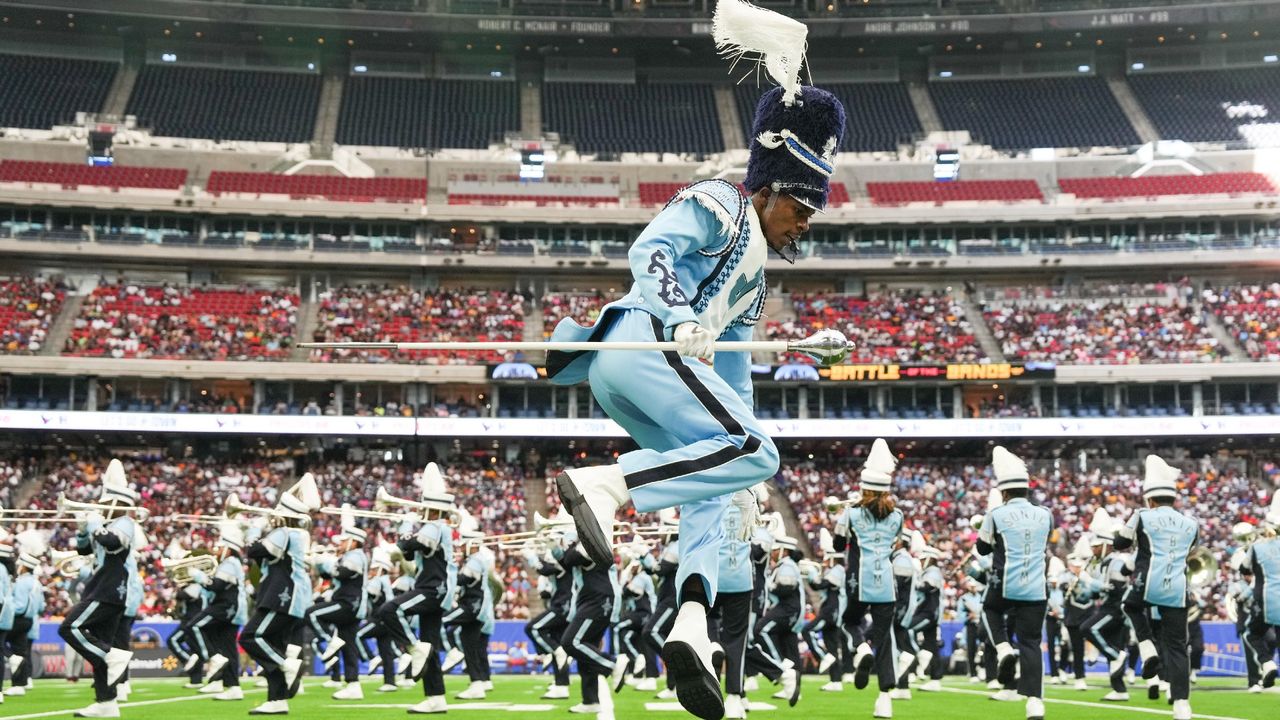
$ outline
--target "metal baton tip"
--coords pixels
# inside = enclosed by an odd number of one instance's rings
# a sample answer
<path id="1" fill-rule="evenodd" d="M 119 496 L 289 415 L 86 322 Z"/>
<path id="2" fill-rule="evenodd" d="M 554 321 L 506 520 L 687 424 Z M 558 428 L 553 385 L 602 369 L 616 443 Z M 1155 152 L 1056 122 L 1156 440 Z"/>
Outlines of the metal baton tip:
<path id="1" fill-rule="evenodd" d="M 837 364 L 845 360 L 853 349 L 853 343 L 847 340 L 843 334 L 833 329 L 824 329 L 804 339 L 789 343 L 788 347 L 789 351 L 802 353 L 812 358 L 822 366 L 827 366 Z"/>

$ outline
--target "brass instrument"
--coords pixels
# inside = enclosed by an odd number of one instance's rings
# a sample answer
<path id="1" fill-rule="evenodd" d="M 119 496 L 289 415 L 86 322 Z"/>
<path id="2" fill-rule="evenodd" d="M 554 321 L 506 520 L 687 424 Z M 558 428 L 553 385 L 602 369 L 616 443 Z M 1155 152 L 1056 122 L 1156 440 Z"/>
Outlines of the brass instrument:
<path id="1" fill-rule="evenodd" d="M 225 519 L 234 519 L 243 514 L 261 515 L 273 518 L 283 518 L 297 521 L 304 527 L 309 527 L 310 519 L 299 515 L 270 508 L 261 508 L 247 505 L 240 500 L 236 494 L 231 494 L 227 499 L 224 511 Z"/>
<path id="2" fill-rule="evenodd" d="M 95 512 L 110 512 L 134 514 L 137 521 L 146 521 L 150 515 L 149 509 L 141 506 L 111 505 L 100 503 L 89 503 L 69 500 L 64 493 L 60 493 L 57 499 L 56 506 L 59 513 Z"/>
<path id="3" fill-rule="evenodd" d="M 1188 554 L 1186 562 L 1186 580 L 1190 587 L 1199 587 L 1210 583 L 1218 574 L 1219 566 L 1218 562 L 1211 552 L 1203 546 L 1197 546 Z"/>
<path id="4" fill-rule="evenodd" d="M 177 585 L 185 585 L 192 582 L 192 572 L 198 570 L 207 574 L 212 572 L 217 568 L 218 560 L 214 555 L 205 554 L 176 559 L 162 558 L 160 562 L 165 574 Z"/>
<path id="5" fill-rule="evenodd" d="M 218 525 L 230 518 L 224 515 L 190 514 L 173 514 L 167 516 L 154 518 L 158 521 L 162 520 L 164 521 L 190 524 L 213 525 Z"/>
<path id="6" fill-rule="evenodd" d="M 375 508 L 390 508 L 399 507 L 424 513 L 428 511 L 435 511 L 451 516 L 445 523 L 452 527 L 457 527 L 461 519 L 461 513 L 455 507 L 447 510 L 435 507 L 431 507 L 424 503 L 394 496 L 387 492 L 384 486 L 379 486 L 376 496 Z M 404 520 L 409 518 L 410 513 L 398 514 L 387 513 L 392 517 L 385 517 L 380 519 Z M 370 517 L 368 514 L 363 517 Z"/>
<path id="7" fill-rule="evenodd" d="M 48 554 L 58 573 L 64 577 L 76 577 L 81 570 L 92 565 L 94 559 L 92 555 L 83 555 L 74 550 L 64 551 L 51 549 Z"/>

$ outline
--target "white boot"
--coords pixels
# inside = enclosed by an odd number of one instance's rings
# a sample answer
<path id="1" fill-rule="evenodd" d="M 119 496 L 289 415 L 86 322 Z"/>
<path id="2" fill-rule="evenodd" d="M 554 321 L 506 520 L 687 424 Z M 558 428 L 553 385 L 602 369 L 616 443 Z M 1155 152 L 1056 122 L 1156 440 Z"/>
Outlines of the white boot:
<path id="1" fill-rule="evenodd" d="M 1128 692 L 1117 692 L 1113 690 L 1107 693 L 1102 699 L 1103 701 L 1112 702 L 1126 702 L 1130 700 L 1130 696 Z"/>
<path id="2" fill-rule="evenodd" d="M 976 675 L 972 675 L 968 677 L 968 682 L 971 684 L 978 684 L 982 682 L 980 678 Z"/>
<path id="3" fill-rule="evenodd" d="M 223 691 L 214 695 L 213 699 L 217 701 L 236 701 L 243 700 L 244 697 L 242 688 L 238 685 L 226 689 Z"/>
<path id="4" fill-rule="evenodd" d="M 1116 659 L 1109 662 L 1108 665 L 1109 675 L 1114 676 L 1124 673 L 1128 657 L 1128 651 L 1121 651 Z"/>
<path id="5" fill-rule="evenodd" d="M 895 677 L 900 680 L 908 671 L 915 659 L 915 654 L 906 651 L 902 651 L 899 656 L 895 670 Z"/>
<path id="6" fill-rule="evenodd" d="M 541 697 L 541 699 L 569 699 L 569 686 L 552 685 Z"/>
<path id="7" fill-rule="evenodd" d="M 631 669 L 631 673 L 635 676 L 639 676 L 643 674 L 647 667 L 647 662 L 644 655 L 642 654 L 633 659 Z"/>
<path id="8" fill-rule="evenodd" d="M 927 692 L 941 692 L 942 688 L 940 680 L 936 679 L 930 679 L 919 687 L 919 690 Z"/>
<path id="9" fill-rule="evenodd" d="M 494 690 L 494 684 L 490 679 L 485 681 L 481 681 L 483 687 L 486 692 Z"/>
<path id="10" fill-rule="evenodd" d="M 106 681 L 108 685 L 113 685 L 117 683 L 127 669 L 133 653 L 116 647 L 107 652 L 105 659 L 106 669 Z M 97 703 L 100 705 L 106 704 L 104 703 Z"/>
<path id="11" fill-rule="evenodd" d="M 345 687 L 346 683 L 343 682 L 343 681 L 330 678 L 326 680 L 322 683 L 322 688 L 340 688 Z"/>
<path id="12" fill-rule="evenodd" d="M 322 666 L 327 669 L 337 662 L 339 658 L 339 652 L 345 645 L 345 641 L 335 636 L 329 641 L 321 658 Z"/>
<path id="13" fill-rule="evenodd" d="M 284 674 L 285 688 L 292 688 L 297 680 L 301 671 L 302 664 L 301 657 L 302 646 L 291 644 L 286 646 L 285 660 L 281 667 Z M 284 712 L 287 712 L 287 704 Z"/>
<path id="14" fill-rule="evenodd" d="M 192 654 L 184 664 L 183 673 L 189 673 L 202 661 L 198 655 Z"/>
<path id="15" fill-rule="evenodd" d="M 1260 683 L 1252 685 L 1248 688 L 1247 692 L 1251 694 L 1260 694 L 1264 692 L 1264 690 Z"/>
<path id="16" fill-rule="evenodd" d="M 1018 700 L 1019 696 L 1015 690 L 1011 689 L 1002 689 L 988 697 L 992 700 L 1004 702 L 1014 702 Z"/>
<path id="17" fill-rule="evenodd" d="M 642 692 L 657 692 L 657 678 L 648 677 L 639 679 L 635 686 L 635 690 Z"/>
<path id="18" fill-rule="evenodd" d="M 287 700 L 278 700 L 274 701 L 267 701 L 249 711 L 250 715 L 279 715 L 288 714 L 289 710 Z"/>
<path id="19" fill-rule="evenodd" d="M 834 653 L 826 653 L 819 664 L 818 671 L 819 674 L 826 674 L 836 660 Z"/>
<path id="20" fill-rule="evenodd" d="M 419 703 L 410 707 L 407 712 L 410 714 L 439 714 L 447 712 L 447 702 L 444 696 L 433 696 L 425 699 Z"/>
<path id="21" fill-rule="evenodd" d="M 1082 679 L 1077 679 L 1074 684 L 1074 689 L 1078 691 L 1087 691 L 1089 688 L 1086 680 Z"/>
<path id="22" fill-rule="evenodd" d="M 131 693 L 131 683 L 127 680 L 117 685 L 117 693 L 116 702 L 127 702 L 128 698 Z"/>
<path id="23" fill-rule="evenodd" d="M 1149 640 L 1142 640 L 1138 645 L 1142 663 L 1142 677 L 1145 679 L 1156 677 L 1160 669 L 1161 664 L 1156 647 L 1153 641 Z"/>
<path id="24" fill-rule="evenodd" d="M 1045 709 L 1043 699 L 1036 697 L 1028 697 L 1026 703 L 1026 716 L 1027 720 L 1043 720 L 1045 715 Z"/>
<path id="25" fill-rule="evenodd" d="M 207 669 L 207 677 L 216 678 L 228 662 L 228 658 L 220 654 L 215 654 L 210 658 Z"/>
<path id="26" fill-rule="evenodd" d="M 564 470 L 557 478 L 556 483 L 560 498 L 564 507 L 574 518 L 579 539 L 588 555 L 598 566 L 609 566 L 613 561 L 613 543 L 614 523 L 617 509 L 629 500 L 630 496 L 621 467 L 616 464 Z"/>
<path id="27" fill-rule="evenodd" d="M 394 692 L 398 691 L 400 688 L 396 684 L 392 683 L 385 683 L 380 685 L 377 691 L 381 693 Z"/>
<path id="28" fill-rule="evenodd" d="M 615 693 L 620 692 L 623 687 L 631 661 L 628 656 L 619 654 L 614 662 L 614 666 L 609 678 L 610 690 Z"/>
<path id="29" fill-rule="evenodd" d="M 994 679 L 987 682 L 986 685 L 987 689 L 992 690 L 1001 690 L 1003 687 L 999 681 Z"/>
<path id="30" fill-rule="evenodd" d="M 1194 684 L 1198 683 L 1198 670 L 1191 670 L 1189 675 L 1189 679 L 1190 683 Z"/>
<path id="31" fill-rule="evenodd" d="M 931 652 L 922 650 L 917 657 L 917 672 L 923 676 L 927 676 L 933 657 L 933 653 Z"/>
<path id="32" fill-rule="evenodd" d="M 679 701 L 686 710 L 699 717 L 723 717 L 723 704 L 719 680 L 712 661 L 712 646 L 707 633 L 706 607 L 696 602 L 684 602 L 662 648 L 661 654 L 670 679 L 674 681 Z M 561 497 L 567 502 L 562 484 Z M 610 514 L 609 521 L 611 528 L 613 518 Z M 619 469 L 618 476 L 621 483 L 621 473 Z M 597 495 L 605 495 L 603 490 Z"/>
<path id="33" fill-rule="evenodd" d="M 854 682 L 856 689 L 862 690 L 867 686 L 874 659 L 873 653 L 872 649 L 868 643 L 864 642 L 857 647 L 853 660 L 854 674 Z"/>
<path id="34" fill-rule="evenodd" d="M 0 702 L 3 702 L 3 697 L 7 696 L 10 697 L 20 697 L 26 694 L 26 686 L 13 686 L 8 689 L 0 693 Z"/>
<path id="35" fill-rule="evenodd" d="M 996 665 L 997 667 L 997 679 L 1002 685 L 1007 684 L 1013 680 L 1017 669 L 1018 652 L 1007 641 L 996 645 L 997 657 Z"/>
<path id="36" fill-rule="evenodd" d="M 725 720 L 744 720 L 747 716 L 743 700 L 741 696 L 729 694 L 725 700 Z"/>
<path id="37" fill-rule="evenodd" d="M 341 689 L 332 694 L 332 699 L 343 700 L 360 700 L 364 699 L 363 691 L 359 682 L 349 682 Z"/>
<path id="38" fill-rule="evenodd" d="M 843 692 L 843 684 L 839 681 L 832 681 L 821 686 L 820 691 L 825 692 Z"/>
<path id="39" fill-rule="evenodd" d="M 1270 688 L 1274 686 L 1277 678 L 1277 663 L 1273 660 L 1269 660 L 1260 667 L 1261 675 L 1261 685 L 1265 688 Z M 1193 683 L 1195 680 L 1195 672 L 1192 673 Z"/>
<path id="40" fill-rule="evenodd" d="M 464 661 L 465 655 L 463 651 L 457 648 L 451 648 L 446 654 L 442 663 L 441 668 L 442 672 L 448 673 Z"/>
<path id="41" fill-rule="evenodd" d="M 615 720 L 614 715 L 614 706 L 613 697 L 611 692 L 612 688 L 611 684 L 608 678 L 600 677 L 597 680 L 597 691 L 599 698 L 599 709 L 596 714 L 596 720 Z"/>
<path id="42" fill-rule="evenodd" d="M 580 703 L 569 708 L 569 712 L 575 714 L 595 714 L 599 712 L 600 708 L 600 704 L 592 704 Z"/>
<path id="43" fill-rule="evenodd" d="M 21 665 L 24 660 L 24 657 L 20 655 L 11 655 L 8 661 L 8 668 L 11 676 L 16 674 Z"/>
<path id="44" fill-rule="evenodd" d="M 895 688 L 889 691 L 889 695 L 892 700 L 910 700 L 912 696 L 909 689 Z"/>
<path id="45" fill-rule="evenodd" d="M 369 661 L 367 674 L 372 675 L 376 674 L 382 663 L 382 659 L 381 655 L 376 655 Z"/>
<path id="46" fill-rule="evenodd" d="M 74 713 L 76 717 L 103 718 L 120 718 L 120 713 L 116 700 L 112 700 L 98 703 L 96 702 Z"/>
<path id="47" fill-rule="evenodd" d="M 562 646 L 558 646 L 552 651 L 552 656 L 555 668 L 561 668 L 566 667 L 569 661 L 567 652 Z"/>
<path id="48" fill-rule="evenodd" d="M 483 682 L 471 682 L 468 688 L 458 693 L 456 697 L 463 700 L 483 700 L 486 696 Z"/>
<path id="49" fill-rule="evenodd" d="M 782 690 L 778 695 L 787 700 L 789 705 L 793 707 L 797 704 L 800 694 L 800 676 L 798 670 L 793 667 L 788 667 L 783 673 L 780 679 Z"/>
<path id="50" fill-rule="evenodd" d="M 657 693 L 656 698 L 662 700 L 666 700 L 677 699 L 677 695 L 674 689 L 669 688 L 665 688 Z"/>
<path id="51" fill-rule="evenodd" d="M 397 656 L 395 672 L 396 675 L 403 675 L 409 668 L 412 661 L 412 658 L 409 652 L 401 655 Z"/>
<path id="52" fill-rule="evenodd" d="M 414 644 L 410 652 L 409 677 L 415 679 L 420 677 L 431 652 L 432 652 L 432 645 L 427 642 L 419 641 Z"/>
<path id="53" fill-rule="evenodd" d="M 884 719 L 892 718 L 893 714 L 892 705 L 892 699 L 890 694 L 885 692 L 880 692 L 877 697 L 874 707 L 873 718 Z"/>
<path id="54" fill-rule="evenodd" d="M 1175 700 L 1173 704 L 1173 720 L 1191 720 L 1192 716 L 1192 710 L 1188 700 Z"/>
<path id="55" fill-rule="evenodd" d="M 413 680 L 409 679 L 405 677 L 401 677 L 395 683 L 398 688 L 412 688 L 416 686 L 417 682 Z"/>

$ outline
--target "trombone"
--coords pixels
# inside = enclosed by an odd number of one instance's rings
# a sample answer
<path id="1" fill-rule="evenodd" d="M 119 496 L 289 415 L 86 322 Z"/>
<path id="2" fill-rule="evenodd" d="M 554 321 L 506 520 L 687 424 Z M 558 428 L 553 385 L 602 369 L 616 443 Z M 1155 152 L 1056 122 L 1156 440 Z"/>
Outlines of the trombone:
<path id="1" fill-rule="evenodd" d="M 381 513 L 384 508 L 405 508 L 423 513 L 430 511 L 440 512 L 451 517 L 445 523 L 451 527 L 458 527 L 461 519 L 461 514 L 457 508 L 443 509 L 429 506 L 425 503 L 391 495 L 384 486 L 379 486 L 375 499 L 375 513 Z M 410 518 L 410 513 L 386 513 L 387 516 L 378 519 L 403 520 Z M 371 515 L 362 515 L 358 513 L 372 511 L 357 511 L 356 517 L 376 517 Z M 342 511 L 338 510 L 337 515 Z"/>
<path id="2" fill-rule="evenodd" d="M 136 515 L 135 519 L 139 521 L 146 521 L 150 516 L 150 511 L 142 506 L 110 505 L 102 503 L 91 503 L 69 500 L 64 493 L 59 493 L 56 504 L 57 510 L 62 513 L 93 512 L 120 512 Z"/>
<path id="3" fill-rule="evenodd" d="M 172 514 L 155 520 L 193 524 L 218 525 L 230 518 L 224 515 L 192 514 Z"/>
<path id="4" fill-rule="evenodd" d="M 225 519 L 233 519 L 242 514 L 248 514 L 261 515 L 274 518 L 283 518 L 297 521 L 305 527 L 310 526 L 310 518 L 303 516 L 274 509 L 249 506 L 239 499 L 238 495 L 233 493 L 227 499 L 224 511 Z"/>

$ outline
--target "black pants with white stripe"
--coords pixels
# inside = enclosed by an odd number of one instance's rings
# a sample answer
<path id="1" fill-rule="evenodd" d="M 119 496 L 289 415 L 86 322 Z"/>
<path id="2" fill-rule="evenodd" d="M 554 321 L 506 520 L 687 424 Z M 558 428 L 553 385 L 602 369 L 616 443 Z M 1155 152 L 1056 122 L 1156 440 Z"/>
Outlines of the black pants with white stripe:
<path id="1" fill-rule="evenodd" d="M 807 624 L 801 631 L 810 652 L 816 660 L 821 661 L 828 655 L 835 655 L 835 660 L 828 671 L 830 682 L 839 682 L 842 673 L 841 652 L 843 643 L 842 634 L 836 619 L 819 616 Z"/>
<path id="2" fill-rule="evenodd" d="M 28 635 L 34 621 L 25 617 L 15 617 L 12 628 L 8 634 L 7 640 L 10 657 L 22 658 L 22 661 L 12 676 L 12 687 L 24 687 L 31 675 L 31 651 L 32 643 Z M 7 665 L 9 659 L 5 658 L 3 662 Z M 0 643 L 4 642 L 4 638 L 0 638 Z"/>
<path id="3" fill-rule="evenodd" d="M 389 634 L 381 623 L 372 620 L 368 620 L 361 624 L 357 632 L 357 647 L 363 660 L 370 661 L 373 657 L 366 644 L 368 640 L 374 640 L 377 654 L 381 661 L 381 668 L 384 684 L 393 686 L 396 682 L 396 663 L 398 659 L 394 644 Z"/>
<path id="4" fill-rule="evenodd" d="M 349 683 L 358 681 L 359 651 L 357 645 L 357 632 L 359 624 L 355 609 L 345 602 L 331 601 L 314 604 L 305 616 L 317 639 L 327 644 L 332 642 L 335 635 L 344 642 L 340 652 L 344 680 Z"/>
<path id="5" fill-rule="evenodd" d="M 286 646 L 294 642 L 295 633 L 300 627 L 303 620 L 283 612 L 258 608 L 243 629 L 240 639 L 240 643 L 246 654 L 258 664 L 268 683 L 268 701 L 289 700 L 290 694 L 282 665 L 285 660 Z"/>
<path id="6" fill-rule="evenodd" d="M 646 647 L 646 657 L 659 657 L 666 637 L 674 625 L 676 610 L 674 600 L 658 603 L 643 631 L 642 640 Z M 646 670 L 646 676 L 651 677 L 658 677 L 657 663 L 652 663 Z M 668 686 L 672 686 L 669 677 Z"/>
<path id="7" fill-rule="evenodd" d="M 723 592 L 717 593 L 716 601 L 709 616 L 718 628 L 718 633 L 712 639 L 718 641 L 724 650 L 725 658 L 724 680 L 726 693 L 740 696 L 744 694 L 743 689 L 747 650 L 750 635 L 751 605 L 752 593 L 748 591 L 733 593 Z"/>
<path id="8" fill-rule="evenodd" d="M 59 636 L 92 666 L 96 703 L 116 700 L 116 687 L 107 683 L 106 655 L 112 649 L 117 627 L 121 623 L 125 609 L 120 605 L 91 600 L 83 600 L 71 608 L 59 628 Z"/>
<path id="9" fill-rule="evenodd" d="M 1115 661 L 1128 645 L 1128 631 L 1121 608 L 1113 604 L 1100 606 L 1081 628 L 1086 638 L 1091 641 L 1108 661 Z M 1122 670 L 1109 676 L 1110 688 L 1116 692 L 1127 692 L 1127 687 L 1124 682 L 1124 672 Z"/>
<path id="10" fill-rule="evenodd" d="M 1186 608 L 1160 607 L 1161 620 L 1159 624 L 1159 635 L 1153 628 L 1149 616 L 1151 605 L 1142 600 L 1139 592 L 1129 592 L 1124 604 L 1124 610 L 1139 641 L 1150 640 L 1156 644 L 1161 661 L 1161 675 L 1170 685 L 1169 696 L 1173 701 L 1189 699 L 1190 673 L 1187 631 Z"/>
<path id="11" fill-rule="evenodd" d="M 964 626 L 965 630 L 965 646 L 969 677 L 977 677 L 978 673 L 978 665 L 977 661 L 978 653 L 978 649 L 982 639 L 982 632 L 980 622 L 974 622 L 966 621 Z"/>
<path id="12" fill-rule="evenodd" d="M 578 662 L 578 668 L 582 683 L 582 696 L 584 704 L 595 704 L 599 702 L 598 681 L 599 676 L 608 676 L 613 669 L 614 659 L 605 654 L 601 649 L 601 642 L 609 624 L 610 609 L 607 605 L 603 607 L 579 607 L 563 635 L 561 644 L 567 654 Z"/>
<path id="13" fill-rule="evenodd" d="M 1019 695 L 1039 698 L 1043 697 L 1043 657 L 1041 649 L 1042 634 L 1047 607 L 1047 601 L 1032 601 L 1010 600 L 997 593 L 989 593 L 984 599 L 984 625 L 991 644 L 997 646 L 1002 643 L 1011 642 L 1005 623 L 1007 614 L 1014 628 L 1012 641 L 1020 654 L 1017 687 Z"/>
<path id="14" fill-rule="evenodd" d="M 843 673 L 848 674 L 853 672 L 853 657 L 858 646 L 864 641 L 865 635 L 864 621 L 866 614 L 866 606 L 853 602 L 849 602 L 841 619 L 841 631 L 844 651 L 841 664 Z M 855 596 L 856 590 L 850 590 L 850 597 Z"/>
<path id="15" fill-rule="evenodd" d="M 199 614 L 195 613 L 183 620 L 166 641 L 166 645 L 183 666 L 188 661 L 192 654 L 198 654 L 198 649 L 190 630 L 191 624 Z M 200 683 L 203 678 L 203 662 L 198 662 L 190 671 L 188 676 L 190 683 Z M 201 656 L 201 660 L 208 661 L 207 657 Z"/>
<path id="16" fill-rule="evenodd" d="M 526 633 L 541 654 L 552 654 L 556 648 L 560 646 L 561 639 L 569 623 L 567 618 L 560 610 L 549 608 L 532 620 L 526 627 Z M 568 686 L 570 682 L 570 673 L 566 663 L 565 667 L 555 666 L 554 671 L 554 684 L 558 686 Z"/>

